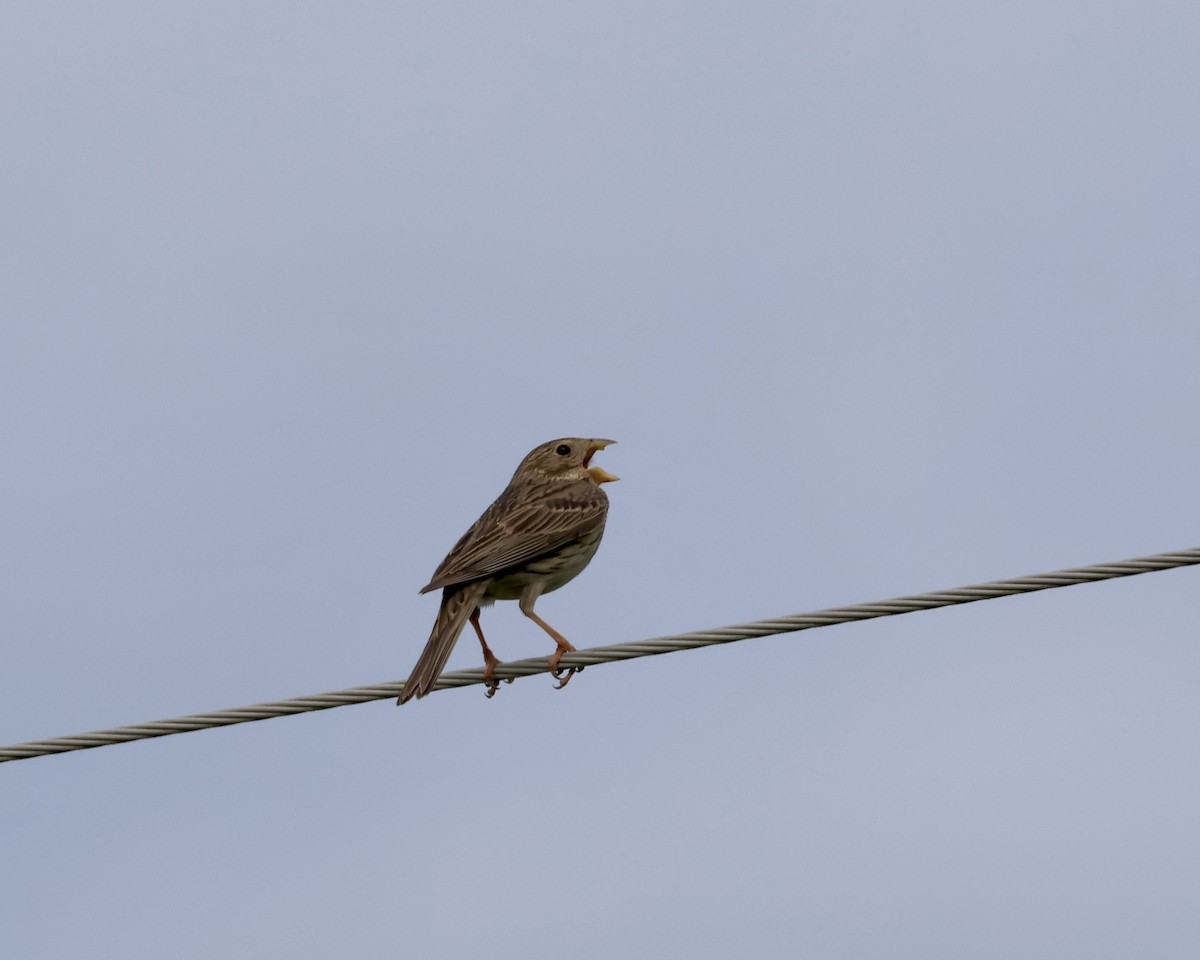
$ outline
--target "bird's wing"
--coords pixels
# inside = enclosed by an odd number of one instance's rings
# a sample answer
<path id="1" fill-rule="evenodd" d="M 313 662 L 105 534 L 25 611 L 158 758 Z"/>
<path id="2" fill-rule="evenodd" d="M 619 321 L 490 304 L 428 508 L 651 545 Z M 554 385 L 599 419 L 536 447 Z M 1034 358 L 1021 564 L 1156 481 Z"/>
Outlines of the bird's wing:
<path id="1" fill-rule="evenodd" d="M 512 485 L 491 505 L 448 554 L 422 593 L 478 579 L 520 565 L 557 549 L 604 524 L 608 506 L 607 496 L 599 487 L 587 480 L 575 483 L 556 482 Z"/>

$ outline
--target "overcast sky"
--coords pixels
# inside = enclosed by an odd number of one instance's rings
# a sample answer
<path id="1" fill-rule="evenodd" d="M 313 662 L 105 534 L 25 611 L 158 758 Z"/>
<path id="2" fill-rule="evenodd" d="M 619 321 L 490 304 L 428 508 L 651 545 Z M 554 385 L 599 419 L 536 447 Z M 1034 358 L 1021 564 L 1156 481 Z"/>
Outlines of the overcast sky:
<path id="1" fill-rule="evenodd" d="M 430 630 L 438 600 L 416 592 L 533 445 L 564 434 L 617 438 L 596 460 L 616 475 L 606 538 L 588 571 L 537 609 L 579 646 L 605 644 L 1200 545 L 1200 9 L 1195 2 L 817 3 L 7 3 L 0 14 L 0 744 L 406 678 Z M 385 702 L 0 766 L 0 954 L 22 960 L 390 957 L 1193 958 L 1200 954 L 1200 573 L 1194 568 L 590 669 L 559 692 L 544 675 L 500 689 L 448 691 L 399 709 Z M 490 644 L 505 660 L 549 654 L 549 640 L 509 603 L 485 613 Z M 450 667 L 479 666 L 479 648 L 468 634 Z"/>

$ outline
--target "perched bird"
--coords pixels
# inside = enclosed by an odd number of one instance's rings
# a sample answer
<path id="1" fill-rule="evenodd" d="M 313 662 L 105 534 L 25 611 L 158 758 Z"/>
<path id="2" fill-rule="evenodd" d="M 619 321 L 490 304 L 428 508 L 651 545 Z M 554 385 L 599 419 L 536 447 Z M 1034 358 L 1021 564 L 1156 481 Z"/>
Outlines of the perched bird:
<path id="1" fill-rule="evenodd" d="M 592 456 L 616 441 L 601 439 L 564 438 L 547 442 L 533 449 L 523 460 L 503 492 L 450 551 L 421 593 L 443 588 L 442 601 L 431 635 L 397 702 L 401 704 L 427 694 L 442 671 L 463 628 L 470 622 L 481 643 L 485 666 L 485 680 L 490 698 L 499 686 L 493 670 L 499 661 L 489 648 L 479 622 L 480 608 L 498 600 L 519 600 L 521 612 L 548 633 L 558 646 L 548 663 L 561 689 L 576 671 L 559 672 L 561 655 L 577 649 L 533 610 L 538 597 L 564 586 L 582 571 L 594 556 L 603 535 L 609 500 L 599 485 L 620 479 L 599 467 L 589 466 Z"/>

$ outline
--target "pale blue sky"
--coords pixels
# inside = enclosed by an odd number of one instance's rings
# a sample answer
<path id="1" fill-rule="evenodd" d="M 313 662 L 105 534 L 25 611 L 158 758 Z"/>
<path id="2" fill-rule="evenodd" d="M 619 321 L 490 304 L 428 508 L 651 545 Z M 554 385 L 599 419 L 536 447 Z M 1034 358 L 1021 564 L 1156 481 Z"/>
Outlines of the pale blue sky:
<path id="1" fill-rule="evenodd" d="M 1192 2 L 594 4 L 300 3 L 8 4 L 0 17 L 0 439 L 1 742 L 8 743 L 406 677 L 438 604 L 416 592 L 532 445 L 562 434 L 613 437 L 610 527 L 592 567 L 538 610 L 582 647 L 1200 545 L 1200 9 Z M 588 670 L 561 693 L 543 676 L 507 686 L 490 702 L 475 687 L 397 708 L 383 703 L 0 766 L 0 953 L 9 958 L 479 957 L 1194 958 L 1200 951 L 1200 592 L 1192 569 Z M 484 618 L 494 650 L 509 659 L 549 653 L 545 637 L 507 604 Z M 470 636 L 450 665 L 479 664 Z"/>

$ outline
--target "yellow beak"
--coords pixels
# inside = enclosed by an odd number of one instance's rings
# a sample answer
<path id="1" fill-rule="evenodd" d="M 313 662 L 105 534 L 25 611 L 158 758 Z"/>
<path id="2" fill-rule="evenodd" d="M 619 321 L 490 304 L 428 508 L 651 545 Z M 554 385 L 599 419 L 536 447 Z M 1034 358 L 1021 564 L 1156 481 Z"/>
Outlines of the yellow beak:
<path id="1" fill-rule="evenodd" d="M 588 452 L 584 459 L 583 463 L 589 475 L 595 483 L 599 484 L 616 481 L 621 479 L 599 467 L 588 467 L 591 458 L 594 453 L 615 443 L 616 441 L 604 439 L 591 439 L 589 443 Z"/>

